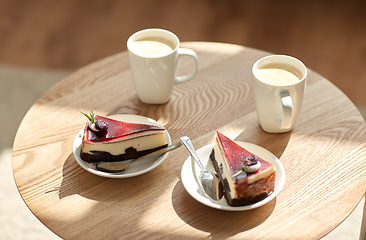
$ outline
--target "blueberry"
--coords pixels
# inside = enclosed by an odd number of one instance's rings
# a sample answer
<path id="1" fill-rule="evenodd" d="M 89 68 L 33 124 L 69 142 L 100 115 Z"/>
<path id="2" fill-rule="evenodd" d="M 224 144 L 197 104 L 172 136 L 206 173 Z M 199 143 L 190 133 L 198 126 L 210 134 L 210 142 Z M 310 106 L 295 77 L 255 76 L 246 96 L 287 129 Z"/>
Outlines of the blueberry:
<path id="1" fill-rule="evenodd" d="M 246 162 L 248 166 L 256 165 L 258 160 L 257 161 L 257 157 L 255 155 L 251 155 L 247 157 L 245 161 Z"/>
<path id="2" fill-rule="evenodd" d="M 97 120 L 95 123 L 95 128 L 101 132 L 103 132 L 107 131 L 108 126 L 107 123 L 101 120 Z"/>

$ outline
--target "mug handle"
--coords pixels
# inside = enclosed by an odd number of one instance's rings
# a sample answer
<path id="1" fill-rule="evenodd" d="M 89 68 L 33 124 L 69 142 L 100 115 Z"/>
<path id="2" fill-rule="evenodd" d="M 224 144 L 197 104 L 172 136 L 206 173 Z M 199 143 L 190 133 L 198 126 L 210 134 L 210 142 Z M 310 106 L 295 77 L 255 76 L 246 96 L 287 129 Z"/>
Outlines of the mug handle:
<path id="1" fill-rule="evenodd" d="M 191 73 L 184 76 L 175 76 L 175 83 L 182 83 L 187 81 L 193 78 L 195 75 L 197 71 L 198 67 L 198 57 L 196 53 L 193 50 L 185 48 L 178 48 L 178 58 L 181 56 L 189 56 L 193 58 L 195 62 L 194 70 Z"/>
<path id="2" fill-rule="evenodd" d="M 277 123 L 279 128 L 282 129 L 286 129 L 290 128 L 292 124 L 293 112 L 293 105 L 290 93 L 286 90 L 280 92 L 280 97 L 282 108 L 282 117 Z"/>

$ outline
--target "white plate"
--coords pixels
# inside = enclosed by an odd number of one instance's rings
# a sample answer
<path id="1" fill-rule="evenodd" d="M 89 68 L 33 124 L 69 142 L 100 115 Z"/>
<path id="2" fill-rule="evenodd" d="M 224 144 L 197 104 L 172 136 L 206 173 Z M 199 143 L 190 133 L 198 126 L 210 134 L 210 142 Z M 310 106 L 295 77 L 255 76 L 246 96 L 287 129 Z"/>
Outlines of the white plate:
<path id="1" fill-rule="evenodd" d="M 199 181 L 200 169 L 193 159 L 190 157 L 188 157 L 183 165 L 181 172 L 181 176 L 182 182 L 185 188 L 190 195 L 195 199 L 203 204 L 216 209 L 231 211 L 239 211 L 253 209 L 261 206 L 273 200 L 282 188 L 284 184 L 285 180 L 285 172 L 283 166 L 276 156 L 267 150 L 257 145 L 245 142 L 235 141 L 240 145 L 245 148 L 252 153 L 269 162 L 275 165 L 276 170 L 276 174 L 275 187 L 274 192 L 264 199 L 263 200 L 253 204 L 244 206 L 233 207 L 229 205 L 224 197 L 219 200 L 212 200 L 204 191 Z M 215 171 L 211 162 L 209 159 L 209 156 L 213 148 L 213 144 L 209 144 L 197 150 L 197 152 L 203 165 L 206 166 L 207 170 L 215 172 Z"/>
<path id="2" fill-rule="evenodd" d="M 93 168 L 91 163 L 86 162 L 82 160 L 80 156 L 82 139 L 84 128 L 76 135 L 74 140 L 73 147 L 73 153 L 76 160 L 78 164 L 86 170 L 90 172 L 99 176 L 113 178 L 126 178 L 140 175 L 150 171 L 158 166 L 165 160 L 169 153 L 166 153 L 160 157 L 150 157 L 143 160 L 137 161 L 133 163 L 122 173 L 109 173 L 97 170 Z M 118 115 L 112 115 L 107 117 L 122 121 L 145 124 L 156 125 L 160 127 L 164 127 L 154 120 L 143 116 L 128 114 L 120 114 Z M 166 141 L 170 146 L 171 142 L 171 138 L 167 130 L 165 130 L 165 135 Z"/>

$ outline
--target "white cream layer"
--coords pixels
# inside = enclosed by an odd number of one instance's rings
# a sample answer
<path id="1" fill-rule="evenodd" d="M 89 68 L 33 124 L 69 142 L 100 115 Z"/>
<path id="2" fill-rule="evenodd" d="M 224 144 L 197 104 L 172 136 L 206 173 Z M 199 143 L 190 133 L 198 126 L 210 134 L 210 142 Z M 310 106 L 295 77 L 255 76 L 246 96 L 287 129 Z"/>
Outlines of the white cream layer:
<path id="1" fill-rule="evenodd" d="M 132 147 L 136 149 L 137 151 L 141 151 L 156 148 L 167 144 L 165 137 L 165 131 L 149 131 L 149 134 L 145 133 L 136 136 L 136 134 L 127 138 L 119 139 L 113 140 L 115 141 L 97 143 L 93 142 L 83 142 L 83 152 L 90 153 L 88 154 L 93 154 L 92 151 L 102 151 L 107 152 L 114 155 L 124 154 L 126 149 Z"/>
<path id="2" fill-rule="evenodd" d="M 221 173 L 221 177 L 224 179 L 227 179 L 228 184 L 231 191 L 230 190 L 230 195 L 232 199 L 237 198 L 238 195 L 237 194 L 235 190 L 235 184 L 231 176 L 230 168 L 229 167 L 227 162 L 223 156 L 222 150 L 221 149 L 221 145 L 216 136 L 216 140 L 214 145 L 214 149 L 215 159 L 218 165 L 219 169 L 222 169 Z"/>

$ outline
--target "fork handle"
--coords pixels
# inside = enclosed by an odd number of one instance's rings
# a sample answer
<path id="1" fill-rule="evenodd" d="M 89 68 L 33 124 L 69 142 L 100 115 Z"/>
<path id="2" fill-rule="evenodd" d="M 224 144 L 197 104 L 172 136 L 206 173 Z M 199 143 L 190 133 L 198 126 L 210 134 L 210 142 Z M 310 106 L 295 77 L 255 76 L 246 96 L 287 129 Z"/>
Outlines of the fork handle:
<path id="1" fill-rule="evenodd" d="M 190 153 L 193 158 L 201 169 L 202 171 L 206 173 L 207 171 L 204 167 L 200 160 L 198 155 L 191 141 L 188 136 L 184 136 L 180 138 L 181 141 L 185 146 Z"/>

